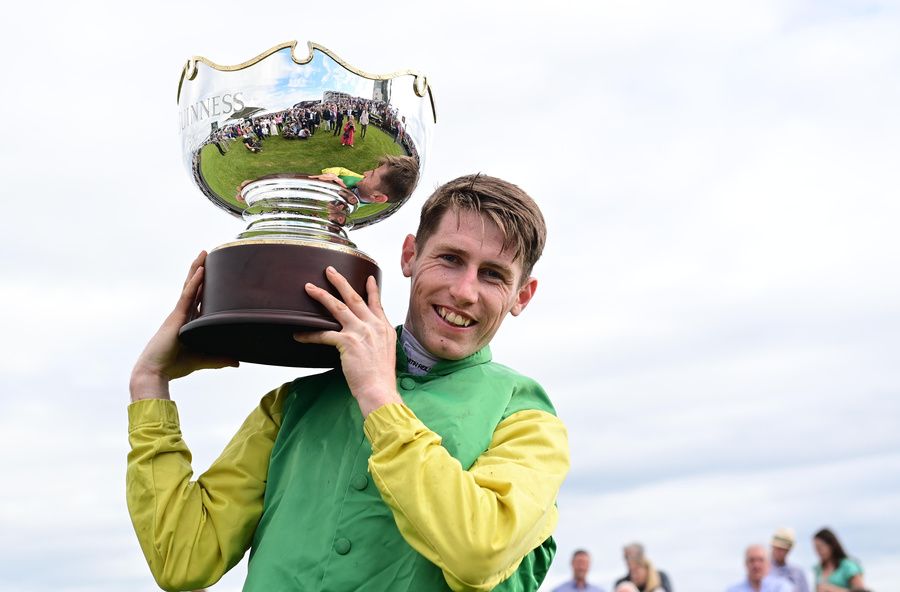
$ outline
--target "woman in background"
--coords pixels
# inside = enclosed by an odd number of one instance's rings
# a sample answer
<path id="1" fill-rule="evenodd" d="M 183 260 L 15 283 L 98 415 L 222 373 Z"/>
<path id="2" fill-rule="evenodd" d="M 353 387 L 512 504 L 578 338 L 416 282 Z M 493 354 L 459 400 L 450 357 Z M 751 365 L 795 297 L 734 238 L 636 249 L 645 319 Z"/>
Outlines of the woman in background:
<path id="1" fill-rule="evenodd" d="M 640 592 L 667 592 L 662 585 L 660 576 L 650 560 L 645 557 L 643 557 L 629 564 L 630 580 Z"/>
<path id="2" fill-rule="evenodd" d="M 836 536 L 829 528 L 823 528 L 814 535 L 813 540 L 815 551 L 821 562 L 813 567 L 816 584 L 816 592 L 846 592 L 850 590 L 864 589 L 863 572 L 859 562 L 849 558 Z"/>
<path id="3" fill-rule="evenodd" d="M 355 126 L 354 125 L 352 116 L 350 116 L 344 128 L 341 141 L 341 145 L 349 146 L 353 147 L 354 143 Z"/>

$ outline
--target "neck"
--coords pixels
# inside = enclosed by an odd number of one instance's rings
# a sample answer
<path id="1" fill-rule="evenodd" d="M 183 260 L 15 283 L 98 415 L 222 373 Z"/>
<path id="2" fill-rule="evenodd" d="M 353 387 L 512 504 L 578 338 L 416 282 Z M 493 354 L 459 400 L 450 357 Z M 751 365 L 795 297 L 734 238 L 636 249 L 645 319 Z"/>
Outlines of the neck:
<path id="1" fill-rule="evenodd" d="M 427 374 L 439 359 L 431 354 L 418 340 L 414 334 L 409 330 L 405 323 L 401 335 L 401 343 L 403 350 L 407 357 L 407 372 L 419 376 Z"/>
<path id="2" fill-rule="evenodd" d="M 760 590 L 761 586 L 761 579 L 757 580 L 749 579 L 750 586 L 755 590 Z"/>
<path id="3" fill-rule="evenodd" d="M 406 336 L 411 336 L 416 342 L 421 343 L 417 334 L 412 330 L 409 315 L 409 313 L 402 327 L 401 337 Z"/>

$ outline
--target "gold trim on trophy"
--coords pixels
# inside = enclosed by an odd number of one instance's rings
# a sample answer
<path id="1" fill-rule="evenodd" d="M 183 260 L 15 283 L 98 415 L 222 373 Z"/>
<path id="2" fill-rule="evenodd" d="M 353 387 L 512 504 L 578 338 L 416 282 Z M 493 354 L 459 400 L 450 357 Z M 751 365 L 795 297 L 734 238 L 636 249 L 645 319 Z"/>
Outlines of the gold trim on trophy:
<path id="1" fill-rule="evenodd" d="M 242 239 L 222 244 L 214 248 L 213 251 L 233 247 L 238 247 L 246 245 L 275 245 L 273 244 L 307 246 L 319 248 L 325 248 L 361 258 L 374 264 L 378 264 L 375 260 L 357 249 L 341 245 L 317 241 L 309 241 L 292 238 L 290 239 Z"/>
<path id="2" fill-rule="evenodd" d="M 308 56 L 302 60 L 297 58 L 296 51 L 298 43 L 296 40 L 277 45 L 247 61 L 234 66 L 226 66 L 218 64 L 202 56 L 193 56 L 188 59 L 184 67 L 179 81 L 176 102 L 179 100 L 184 80 L 193 80 L 197 74 L 197 63 L 201 62 L 214 69 L 221 71 L 237 71 L 250 67 L 271 55 L 285 48 L 292 48 L 291 56 L 295 63 L 302 65 L 310 62 L 313 58 L 314 49 L 320 51 L 351 72 L 365 78 L 376 80 L 388 80 L 401 76 L 409 75 L 414 77 L 413 88 L 416 96 L 423 97 L 427 94 L 431 105 L 434 122 L 436 123 L 436 111 L 432 92 L 426 76 L 417 71 L 409 69 L 394 72 L 387 74 L 372 74 L 354 67 L 323 46 L 311 41 L 306 44 L 309 50 Z"/>

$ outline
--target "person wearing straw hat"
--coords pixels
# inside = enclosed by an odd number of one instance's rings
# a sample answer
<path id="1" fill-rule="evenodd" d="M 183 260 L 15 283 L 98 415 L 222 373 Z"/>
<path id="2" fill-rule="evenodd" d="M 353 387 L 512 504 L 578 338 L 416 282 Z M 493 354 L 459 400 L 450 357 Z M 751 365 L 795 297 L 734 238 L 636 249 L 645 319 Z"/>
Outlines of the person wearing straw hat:
<path id="1" fill-rule="evenodd" d="M 776 530 L 771 541 L 771 564 L 770 573 L 789 581 L 794 587 L 794 592 L 809 592 L 808 584 L 803 570 L 797 566 L 786 563 L 787 557 L 795 543 L 795 533 L 793 529 L 784 527 Z"/>

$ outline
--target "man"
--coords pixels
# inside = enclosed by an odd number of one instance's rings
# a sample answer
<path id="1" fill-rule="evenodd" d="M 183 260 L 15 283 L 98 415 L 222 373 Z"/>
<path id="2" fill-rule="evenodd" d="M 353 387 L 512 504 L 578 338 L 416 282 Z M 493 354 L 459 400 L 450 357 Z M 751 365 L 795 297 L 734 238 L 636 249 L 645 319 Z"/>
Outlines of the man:
<path id="1" fill-rule="evenodd" d="M 242 138 L 244 147 L 253 153 L 257 153 L 261 151 L 261 144 L 259 140 L 248 133 L 245 133 Z"/>
<path id="2" fill-rule="evenodd" d="M 614 589 L 618 588 L 620 584 L 627 582 L 635 583 L 639 592 L 654 592 L 647 589 L 648 578 L 649 574 L 644 574 L 646 560 L 644 546 L 640 543 L 634 542 L 627 545 L 623 548 L 623 557 L 629 572 L 615 582 Z M 673 588 L 670 580 L 666 572 L 656 569 L 655 572 L 658 576 L 660 582 L 660 586 L 667 592 L 673 592 Z"/>
<path id="3" fill-rule="evenodd" d="M 359 121 L 361 128 L 361 137 L 363 140 L 366 136 L 367 129 L 369 122 L 369 116 L 368 109 L 365 107 L 359 117 Z"/>
<path id="4" fill-rule="evenodd" d="M 322 174 L 311 176 L 312 179 L 334 182 L 342 187 L 348 188 L 361 203 L 401 203 L 411 194 L 418 180 L 418 164 L 414 158 L 407 156 L 383 156 L 379 161 L 377 167 L 362 174 L 357 173 L 343 167 L 331 167 L 322 170 Z"/>
<path id="5" fill-rule="evenodd" d="M 538 207 L 519 187 L 495 178 L 473 174 L 439 187 L 423 207 L 417 236 L 408 235 L 402 245 L 401 270 L 411 281 L 408 315 L 403 326 L 394 329 L 384 316 L 375 279 L 369 278 L 364 300 L 333 267 L 324 274 L 342 299 L 311 283 L 305 289 L 341 323 L 341 331 L 296 334 L 298 341 L 336 346 L 342 367 L 285 384 L 266 395 L 208 471 L 191 483 L 190 454 L 180 434 L 177 410 L 169 397 L 169 381 L 201 368 L 237 366 L 235 361 L 199 355 L 180 346 L 176 336 L 197 301 L 203 277 L 204 252 L 194 261 L 177 305 L 138 359 L 130 381 L 129 436 L 131 447 L 126 481 L 128 505 L 139 541 L 157 582 L 168 591 L 212 585 L 252 547 L 245 592 L 344 590 L 382 591 L 409 590 L 538 590 L 556 550 L 551 534 L 558 520 L 555 499 L 569 465 L 565 431 L 540 385 L 492 361 L 488 345 L 507 315 L 523 313 L 538 285 L 530 273 L 543 248 L 546 230 Z"/>
<path id="6" fill-rule="evenodd" d="M 794 592 L 791 584 L 780 577 L 768 574 L 769 568 L 769 561 L 765 547 L 761 545 L 751 545 L 745 551 L 745 564 L 747 571 L 747 579 L 742 582 L 728 588 L 727 592 Z"/>
<path id="7" fill-rule="evenodd" d="M 335 136 L 342 132 L 343 123 L 344 117 L 344 109 L 338 109 L 336 114 L 334 118 L 335 120 L 335 126 L 333 136 Z"/>
<path id="8" fill-rule="evenodd" d="M 778 528 L 774 534 L 771 541 L 772 563 L 770 572 L 772 575 L 780 577 L 790 582 L 793 586 L 794 592 L 809 592 L 807 581 L 803 571 L 799 566 L 787 564 L 786 560 L 789 553 L 795 543 L 795 534 L 792 528 Z"/>
<path id="9" fill-rule="evenodd" d="M 397 128 L 396 132 L 395 141 L 402 146 L 404 138 L 405 130 L 405 116 L 402 116 L 400 120 L 396 122 Z"/>
<path id="10" fill-rule="evenodd" d="M 573 592 L 577 591 L 594 592 L 604 592 L 602 588 L 592 585 L 587 582 L 587 577 L 590 567 L 590 556 L 588 552 L 582 549 L 574 551 L 571 564 L 573 575 L 572 580 L 561 585 L 554 589 L 553 592 Z"/>

